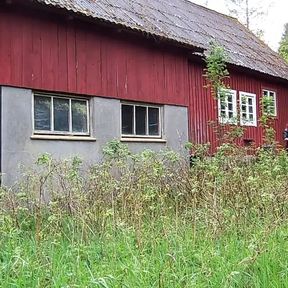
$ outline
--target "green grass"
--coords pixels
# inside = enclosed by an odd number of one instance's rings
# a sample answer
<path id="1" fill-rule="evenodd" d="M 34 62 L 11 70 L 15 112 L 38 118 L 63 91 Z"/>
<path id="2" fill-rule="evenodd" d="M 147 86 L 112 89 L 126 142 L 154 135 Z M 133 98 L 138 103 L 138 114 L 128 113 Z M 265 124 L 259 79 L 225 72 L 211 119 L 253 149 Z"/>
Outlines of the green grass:
<path id="1" fill-rule="evenodd" d="M 258 158 L 248 162 L 243 160 L 246 151 L 228 144 L 221 146 L 213 159 L 202 154 L 191 169 L 181 157 L 170 151 L 155 153 L 148 151 L 134 155 L 118 142 L 112 142 L 105 150 L 107 160 L 83 173 L 80 160 L 76 157 L 70 161 L 57 162 L 48 155 L 39 157 L 36 168 L 26 172 L 22 182 L 10 190 L 0 189 L 0 287 L 60 287 L 127 287 L 136 288 L 229 287 L 257 287 L 261 288 L 288 287 L 288 195 L 287 191 L 288 153 L 261 150 L 256 152 Z M 198 147 L 201 152 L 205 152 L 205 147 Z"/>
<path id="2" fill-rule="evenodd" d="M 198 223 L 195 228 L 191 223 L 177 223 L 160 219 L 154 223 L 146 223 L 140 232 L 128 227 L 109 227 L 103 235 L 99 236 L 93 234 L 83 237 L 80 232 L 71 230 L 69 234 L 62 233 L 49 235 L 48 231 L 37 243 L 33 231 L 12 231 L 8 234 L 1 236 L 0 267 L 0 287 L 257 287 L 262 288 L 269 287 L 288 287 L 288 226 L 283 224 L 272 229 L 264 223 L 258 227 L 246 227 L 245 232 L 229 229 L 216 237 Z"/>

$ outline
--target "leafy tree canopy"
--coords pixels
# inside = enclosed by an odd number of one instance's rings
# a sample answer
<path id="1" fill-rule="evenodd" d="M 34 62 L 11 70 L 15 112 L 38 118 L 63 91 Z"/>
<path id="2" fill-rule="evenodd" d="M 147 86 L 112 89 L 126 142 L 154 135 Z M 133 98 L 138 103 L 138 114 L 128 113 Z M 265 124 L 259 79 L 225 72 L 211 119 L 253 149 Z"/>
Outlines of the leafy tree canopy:
<path id="1" fill-rule="evenodd" d="M 257 36 L 262 39 L 264 35 L 264 31 L 261 23 L 263 23 L 264 19 L 267 14 L 270 7 L 273 6 L 274 1 L 268 0 L 225 0 L 226 6 L 228 9 L 230 15 L 237 18 L 241 22 Z"/>
<path id="2" fill-rule="evenodd" d="M 279 49 L 278 51 L 281 56 L 288 62 L 288 23 L 286 23 L 284 27 L 284 32 L 281 39 Z"/>

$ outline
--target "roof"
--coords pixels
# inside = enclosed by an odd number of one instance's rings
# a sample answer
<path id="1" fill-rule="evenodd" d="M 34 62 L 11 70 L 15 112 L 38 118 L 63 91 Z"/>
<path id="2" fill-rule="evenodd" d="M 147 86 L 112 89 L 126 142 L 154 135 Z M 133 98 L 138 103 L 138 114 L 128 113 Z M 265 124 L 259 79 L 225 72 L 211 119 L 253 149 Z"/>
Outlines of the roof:
<path id="1" fill-rule="evenodd" d="M 270 75 L 288 80 L 288 66 L 280 56 L 259 39 L 236 19 L 198 5 L 186 0 L 81 0 L 36 0 L 40 3 L 65 9 L 92 18 L 109 22 L 156 36 L 172 40 L 177 42 L 206 50 L 209 48 L 209 43 L 213 41 L 224 47 L 227 53 L 229 63 L 261 72 Z"/>

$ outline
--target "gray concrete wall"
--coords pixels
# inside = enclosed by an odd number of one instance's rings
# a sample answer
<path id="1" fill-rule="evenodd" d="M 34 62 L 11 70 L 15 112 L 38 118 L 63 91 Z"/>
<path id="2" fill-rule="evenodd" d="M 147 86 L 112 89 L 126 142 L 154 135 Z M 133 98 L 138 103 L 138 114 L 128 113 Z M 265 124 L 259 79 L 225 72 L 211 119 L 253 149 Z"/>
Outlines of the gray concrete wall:
<path id="1" fill-rule="evenodd" d="M 1 87 L 2 101 L 1 110 L 2 108 L 2 145 L 2 157 L 1 161 L 2 173 L 2 181 L 3 185 L 12 185 L 20 178 L 22 166 L 30 166 L 34 163 L 38 156 L 46 152 L 52 154 L 54 158 L 61 159 L 70 158 L 76 155 L 80 157 L 88 164 L 102 160 L 102 147 L 109 141 L 113 139 L 121 139 L 120 123 L 121 105 L 120 100 L 95 97 L 90 100 L 90 118 L 91 137 L 95 137 L 97 141 L 92 141 L 50 140 L 30 139 L 33 134 L 32 118 L 32 107 L 33 95 L 32 90 L 7 87 Z M 184 143 L 188 141 L 188 115 L 186 107 L 181 107 L 165 105 L 163 108 L 163 117 L 164 121 L 163 134 L 163 139 L 167 141 L 161 143 L 145 142 L 129 142 L 128 145 L 132 152 L 138 152 L 144 149 L 158 150 L 168 147 L 177 151 L 182 151 Z"/>

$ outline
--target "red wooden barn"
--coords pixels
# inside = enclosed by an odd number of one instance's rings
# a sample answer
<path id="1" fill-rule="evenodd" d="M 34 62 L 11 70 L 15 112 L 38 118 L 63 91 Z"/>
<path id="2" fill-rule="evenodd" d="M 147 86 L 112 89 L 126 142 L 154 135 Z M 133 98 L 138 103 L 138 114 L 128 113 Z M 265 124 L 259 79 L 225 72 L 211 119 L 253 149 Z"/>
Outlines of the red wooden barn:
<path id="1" fill-rule="evenodd" d="M 235 19 L 184 0 L 32 0 L 28 1 L 8 0 L 0 2 L 0 68 L 1 108 L 1 168 L 4 184 L 11 184 L 18 176 L 18 165 L 29 164 L 41 153 L 48 152 L 57 157 L 66 157 L 77 154 L 89 162 L 101 159 L 101 149 L 108 140 L 117 139 L 128 143 L 131 149 L 137 151 L 145 148 L 160 149 L 166 146 L 176 150 L 181 150 L 185 142 L 204 143 L 210 142 L 213 148 L 217 147 L 217 139 L 209 122 L 214 121 L 241 125 L 246 128 L 242 141 L 262 145 L 263 131 L 259 122 L 261 115 L 261 98 L 268 95 L 270 101 L 269 112 L 273 118 L 277 140 L 282 144 L 282 133 L 288 118 L 288 67 L 279 56 Z M 205 88 L 204 69 L 204 57 L 212 40 L 225 48 L 228 57 L 230 77 L 228 81 L 230 88 L 223 103 L 214 100 L 209 89 Z"/>

